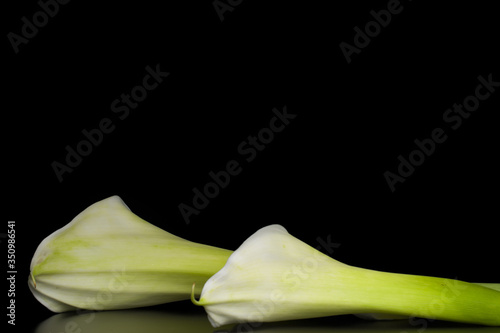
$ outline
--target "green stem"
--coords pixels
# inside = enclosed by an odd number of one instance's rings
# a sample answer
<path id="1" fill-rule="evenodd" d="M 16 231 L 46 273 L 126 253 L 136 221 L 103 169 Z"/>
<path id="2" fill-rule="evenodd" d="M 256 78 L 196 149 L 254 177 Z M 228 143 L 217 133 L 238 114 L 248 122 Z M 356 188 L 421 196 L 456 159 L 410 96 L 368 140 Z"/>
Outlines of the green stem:
<path id="1" fill-rule="evenodd" d="M 500 325 L 500 292 L 483 286 L 450 279 L 411 275 L 388 273 L 350 267 L 357 270 L 356 274 L 351 274 L 351 286 L 347 286 L 349 280 L 336 281 L 331 296 L 335 307 L 339 307 L 339 301 L 345 300 L 345 308 L 351 308 L 352 313 L 387 313 L 404 316 L 409 316 L 495 326 Z M 339 284 L 343 284 L 340 291 Z"/>
<path id="2" fill-rule="evenodd" d="M 389 313 L 366 313 L 362 314 L 355 314 L 359 317 L 363 319 L 372 320 L 401 320 L 408 319 L 408 316 L 397 315 Z M 474 284 L 489 288 L 495 290 L 500 291 L 500 284 L 488 283 L 474 283 Z"/>

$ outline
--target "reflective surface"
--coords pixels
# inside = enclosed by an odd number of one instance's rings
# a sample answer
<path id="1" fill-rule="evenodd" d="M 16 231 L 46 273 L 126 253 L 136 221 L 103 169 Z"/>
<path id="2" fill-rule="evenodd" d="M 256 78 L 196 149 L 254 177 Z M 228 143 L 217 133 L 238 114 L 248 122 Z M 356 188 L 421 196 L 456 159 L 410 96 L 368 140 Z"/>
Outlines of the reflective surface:
<path id="1" fill-rule="evenodd" d="M 56 314 L 39 324 L 35 331 L 37 333 L 83 333 L 87 332 L 98 333 L 123 332 L 160 333 L 179 332 L 254 332 L 285 333 L 292 332 L 296 333 L 333 332 L 387 332 L 402 333 L 406 332 L 423 333 L 445 333 L 500 332 L 500 327 L 486 327 L 463 325 L 444 322 L 429 322 L 423 319 L 391 321 L 366 321 L 350 316 L 333 317 L 294 321 L 259 324 L 229 325 L 218 329 L 212 328 L 203 311 L 182 313 L 147 309 L 148 310 L 134 310 Z"/>

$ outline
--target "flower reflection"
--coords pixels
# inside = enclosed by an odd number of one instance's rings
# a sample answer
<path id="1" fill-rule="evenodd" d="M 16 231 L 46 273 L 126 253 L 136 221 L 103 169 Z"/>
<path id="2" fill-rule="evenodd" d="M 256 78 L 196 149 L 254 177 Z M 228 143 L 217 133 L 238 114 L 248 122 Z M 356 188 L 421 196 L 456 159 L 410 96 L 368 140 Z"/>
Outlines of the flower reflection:
<path id="1" fill-rule="evenodd" d="M 400 333 L 404 332 L 413 333 L 500 333 L 500 327 L 486 327 L 435 321 L 425 323 L 419 320 L 375 321 L 364 321 L 353 316 L 341 316 L 271 323 L 227 325 L 214 330 L 207 319 L 206 314 L 201 311 L 176 311 L 151 308 L 148 309 L 93 312 L 93 311 L 79 312 L 72 312 L 57 314 L 40 323 L 34 332 L 39 333 L 104 333 L 115 332 L 168 333 L 172 332 L 202 333 L 206 332 L 213 333 L 253 332 L 260 333 L 358 333 L 371 332 L 380 333 L 385 332 Z"/>
<path id="2" fill-rule="evenodd" d="M 79 313 L 72 312 L 57 314 L 40 323 L 34 332 L 39 333 L 108 333 L 112 332 L 135 333 L 139 332 L 143 333 L 198 332 L 213 332 L 213 328 L 208 321 L 205 314 L 201 312 L 197 313 L 188 313 L 184 314 L 176 313 L 170 313 L 165 311 L 145 309 L 135 310 L 105 311 L 99 312 L 88 311 Z"/>

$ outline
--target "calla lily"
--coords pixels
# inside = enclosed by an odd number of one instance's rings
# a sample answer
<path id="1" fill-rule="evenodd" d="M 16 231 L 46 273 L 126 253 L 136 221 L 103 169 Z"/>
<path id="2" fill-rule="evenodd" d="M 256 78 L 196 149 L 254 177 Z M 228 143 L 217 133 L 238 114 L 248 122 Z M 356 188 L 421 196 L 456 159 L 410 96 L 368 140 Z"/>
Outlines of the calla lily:
<path id="1" fill-rule="evenodd" d="M 248 322 L 268 322 L 346 314 L 375 313 L 420 317 L 487 325 L 500 325 L 500 292 L 489 288 L 451 279 L 381 272 L 350 266 L 333 259 L 327 256 L 292 236 L 281 225 L 272 225 L 261 229 L 251 236 L 232 254 L 223 268 L 208 280 L 203 288 L 199 302 L 192 294 L 191 300 L 196 304 L 204 306 L 211 324 L 216 327 L 226 324 Z"/>
<path id="2" fill-rule="evenodd" d="M 188 241 L 167 232 L 145 221 L 133 213 L 118 196 L 113 196 L 92 205 L 75 217 L 72 221 L 43 240 L 33 256 L 30 268 L 31 272 L 28 281 L 30 289 L 34 295 L 41 303 L 54 312 L 60 312 L 78 309 L 102 310 L 134 308 L 181 300 L 189 298 L 193 281 L 201 286 L 195 291 L 199 294 L 205 281 L 224 265 L 231 251 Z"/>

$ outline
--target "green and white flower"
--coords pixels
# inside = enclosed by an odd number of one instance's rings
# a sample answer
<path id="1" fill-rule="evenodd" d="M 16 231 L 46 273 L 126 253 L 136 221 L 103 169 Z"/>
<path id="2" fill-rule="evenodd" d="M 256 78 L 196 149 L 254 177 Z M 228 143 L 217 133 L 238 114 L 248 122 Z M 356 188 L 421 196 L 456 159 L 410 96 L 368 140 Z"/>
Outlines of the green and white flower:
<path id="1" fill-rule="evenodd" d="M 450 279 L 380 272 L 346 265 L 325 255 L 292 236 L 281 225 L 272 225 L 259 230 L 245 241 L 230 257 L 224 267 L 206 282 L 198 302 L 192 294 L 192 300 L 195 304 L 204 306 L 210 321 L 214 327 L 232 323 L 253 322 L 267 322 L 336 315 L 372 313 L 396 316 L 412 316 L 484 325 L 500 325 L 500 292 L 486 287 Z"/>
<path id="2" fill-rule="evenodd" d="M 133 308 L 152 305 L 186 299 L 190 296 L 192 284 L 195 280 L 199 287 L 195 292 L 199 294 L 205 281 L 224 265 L 231 251 L 191 242 L 171 234 L 145 221 L 133 213 L 117 195 L 91 205 L 68 224 L 44 239 L 38 247 L 32 259 L 30 270 L 29 286 L 33 294 L 41 303 L 54 312 L 60 312 L 78 309 L 103 310 Z"/>

